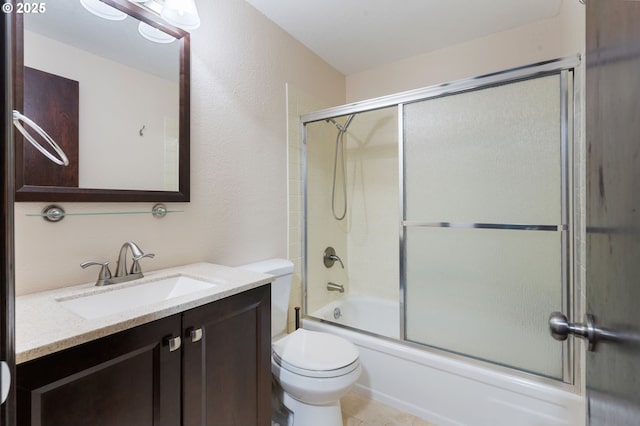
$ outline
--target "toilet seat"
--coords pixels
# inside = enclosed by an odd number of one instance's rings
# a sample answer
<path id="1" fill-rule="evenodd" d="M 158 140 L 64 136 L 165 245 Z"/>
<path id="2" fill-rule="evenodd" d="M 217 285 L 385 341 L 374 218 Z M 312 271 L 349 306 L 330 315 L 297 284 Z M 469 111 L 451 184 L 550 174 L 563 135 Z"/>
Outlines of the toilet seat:
<path id="1" fill-rule="evenodd" d="M 350 342 L 342 338 L 326 333 L 299 329 L 272 344 L 272 359 L 284 369 L 303 376 L 319 378 L 337 377 L 350 373 L 359 366 L 359 357 L 357 348 Z"/>

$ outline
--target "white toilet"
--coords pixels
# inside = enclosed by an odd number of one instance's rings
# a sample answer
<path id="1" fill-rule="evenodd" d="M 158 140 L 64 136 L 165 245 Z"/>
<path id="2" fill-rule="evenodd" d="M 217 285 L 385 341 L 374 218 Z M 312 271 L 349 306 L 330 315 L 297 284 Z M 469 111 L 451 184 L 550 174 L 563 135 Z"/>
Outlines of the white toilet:
<path id="1" fill-rule="evenodd" d="M 293 415 L 293 426 L 343 426 L 340 399 L 354 384 L 361 373 L 358 350 L 353 344 L 343 338 L 326 333 L 305 330 L 301 328 L 286 335 L 287 317 L 293 269 L 293 263 L 283 259 L 272 259 L 245 265 L 240 268 L 273 275 L 277 278 L 272 282 L 271 297 L 272 307 L 272 374 L 283 390 L 282 403 Z"/>

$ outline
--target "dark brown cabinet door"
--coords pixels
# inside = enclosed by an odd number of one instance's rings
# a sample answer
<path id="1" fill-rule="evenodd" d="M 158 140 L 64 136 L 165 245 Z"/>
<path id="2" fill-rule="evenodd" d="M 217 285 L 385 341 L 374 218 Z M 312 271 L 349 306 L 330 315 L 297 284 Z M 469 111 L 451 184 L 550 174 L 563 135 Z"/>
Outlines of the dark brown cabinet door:
<path id="1" fill-rule="evenodd" d="M 270 352 L 271 341 L 270 300 L 270 286 L 266 285 L 240 294 L 184 313 L 183 318 L 184 333 L 183 338 L 183 426 L 271 426 L 271 375 Z"/>
<path id="2" fill-rule="evenodd" d="M 19 365 L 17 369 L 18 415 L 18 425 L 59 426 L 83 425 L 104 426 L 175 426 L 180 424 L 180 396 L 181 390 L 180 363 L 181 355 L 180 350 L 170 351 L 164 339 L 181 334 L 181 317 L 176 315 Z"/>
<path id="3" fill-rule="evenodd" d="M 79 187 L 79 82 L 33 68 L 24 67 L 24 114 L 39 125 L 59 145 L 66 155 L 69 161 L 69 165 L 65 167 L 60 167 L 41 154 L 37 149 L 25 140 L 23 144 L 22 161 L 24 181 L 25 185 Z"/>

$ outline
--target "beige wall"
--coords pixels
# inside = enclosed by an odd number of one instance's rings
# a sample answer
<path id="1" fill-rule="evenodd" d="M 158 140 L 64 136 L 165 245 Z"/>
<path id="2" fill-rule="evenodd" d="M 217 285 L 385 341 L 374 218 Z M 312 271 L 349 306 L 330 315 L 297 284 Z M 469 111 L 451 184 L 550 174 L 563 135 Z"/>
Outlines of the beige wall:
<path id="1" fill-rule="evenodd" d="M 347 76 L 347 102 L 353 102 L 485 74 L 584 52 L 584 33 L 585 7 L 576 0 L 564 0 L 559 15 L 510 30 L 494 34 L 465 43 L 384 65 L 365 71 Z"/>
<path id="2" fill-rule="evenodd" d="M 155 259 L 145 259 L 142 269 L 151 270 L 199 261 L 208 261 L 230 265 L 287 255 L 287 218 L 286 103 L 285 84 L 289 82 L 328 106 L 344 103 L 345 80 L 343 76 L 281 30 L 245 2 L 236 0 L 198 1 L 203 26 L 192 34 L 191 125 L 191 203 L 170 204 L 168 208 L 184 211 L 159 219 L 143 215 L 70 216 L 55 225 L 25 214 L 39 212 L 47 203 L 16 203 L 16 292 L 20 294 L 92 281 L 97 277 L 97 269 L 81 270 L 79 263 L 86 260 L 109 260 L 114 268 L 118 250 L 124 241 L 135 240 L 145 251 L 157 253 Z M 60 203 L 69 212 L 151 211 L 152 203 Z"/>

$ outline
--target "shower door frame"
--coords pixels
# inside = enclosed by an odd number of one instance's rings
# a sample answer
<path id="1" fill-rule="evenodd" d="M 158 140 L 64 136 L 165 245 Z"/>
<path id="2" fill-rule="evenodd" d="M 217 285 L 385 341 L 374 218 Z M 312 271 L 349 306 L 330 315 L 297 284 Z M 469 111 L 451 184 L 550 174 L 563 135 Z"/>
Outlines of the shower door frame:
<path id="1" fill-rule="evenodd" d="M 399 219 L 398 223 L 399 243 L 399 279 L 400 343 L 444 354 L 470 362 L 485 365 L 528 378 L 554 384 L 562 383 L 572 388 L 581 386 L 580 376 L 577 372 L 575 346 L 571 338 L 563 342 L 562 368 L 563 374 L 561 381 L 530 372 L 438 348 L 406 340 L 406 279 L 406 254 L 405 233 L 407 226 L 451 226 L 451 224 L 421 224 L 405 221 L 405 209 L 404 118 L 404 105 L 416 102 L 488 88 L 551 75 L 560 75 L 561 187 L 561 224 L 557 226 L 543 225 L 534 230 L 562 232 L 562 275 L 564 283 L 561 290 L 562 311 L 571 319 L 581 318 L 583 308 L 577 296 L 582 294 L 575 288 L 581 276 L 576 267 L 574 254 L 583 237 L 578 230 L 584 227 L 580 215 L 575 212 L 573 207 L 581 197 L 570 189 L 580 182 L 581 170 L 574 162 L 576 155 L 576 141 L 581 140 L 580 131 L 581 86 L 580 69 L 581 57 L 577 55 L 532 64 L 503 71 L 390 95 L 321 110 L 300 116 L 300 132 L 302 138 L 303 211 L 302 256 L 303 315 L 325 323 L 326 320 L 308 316 L 307 289 L 308 278 L 307 227 L 307 203 L 306 124 L 351 114 L 360 113 L 397 106 L 399 163 Z M 498 229 L 515 229 L 512 225 L 480 224 L 464 224 L 459 226 Z M 330 322 L 334 326 L 352 328 L 347 326 Z M 376 334 L 361 330 L 356 330 L 368 334 Z M 531 225 L 525 228 L 531 230 Z"/>

